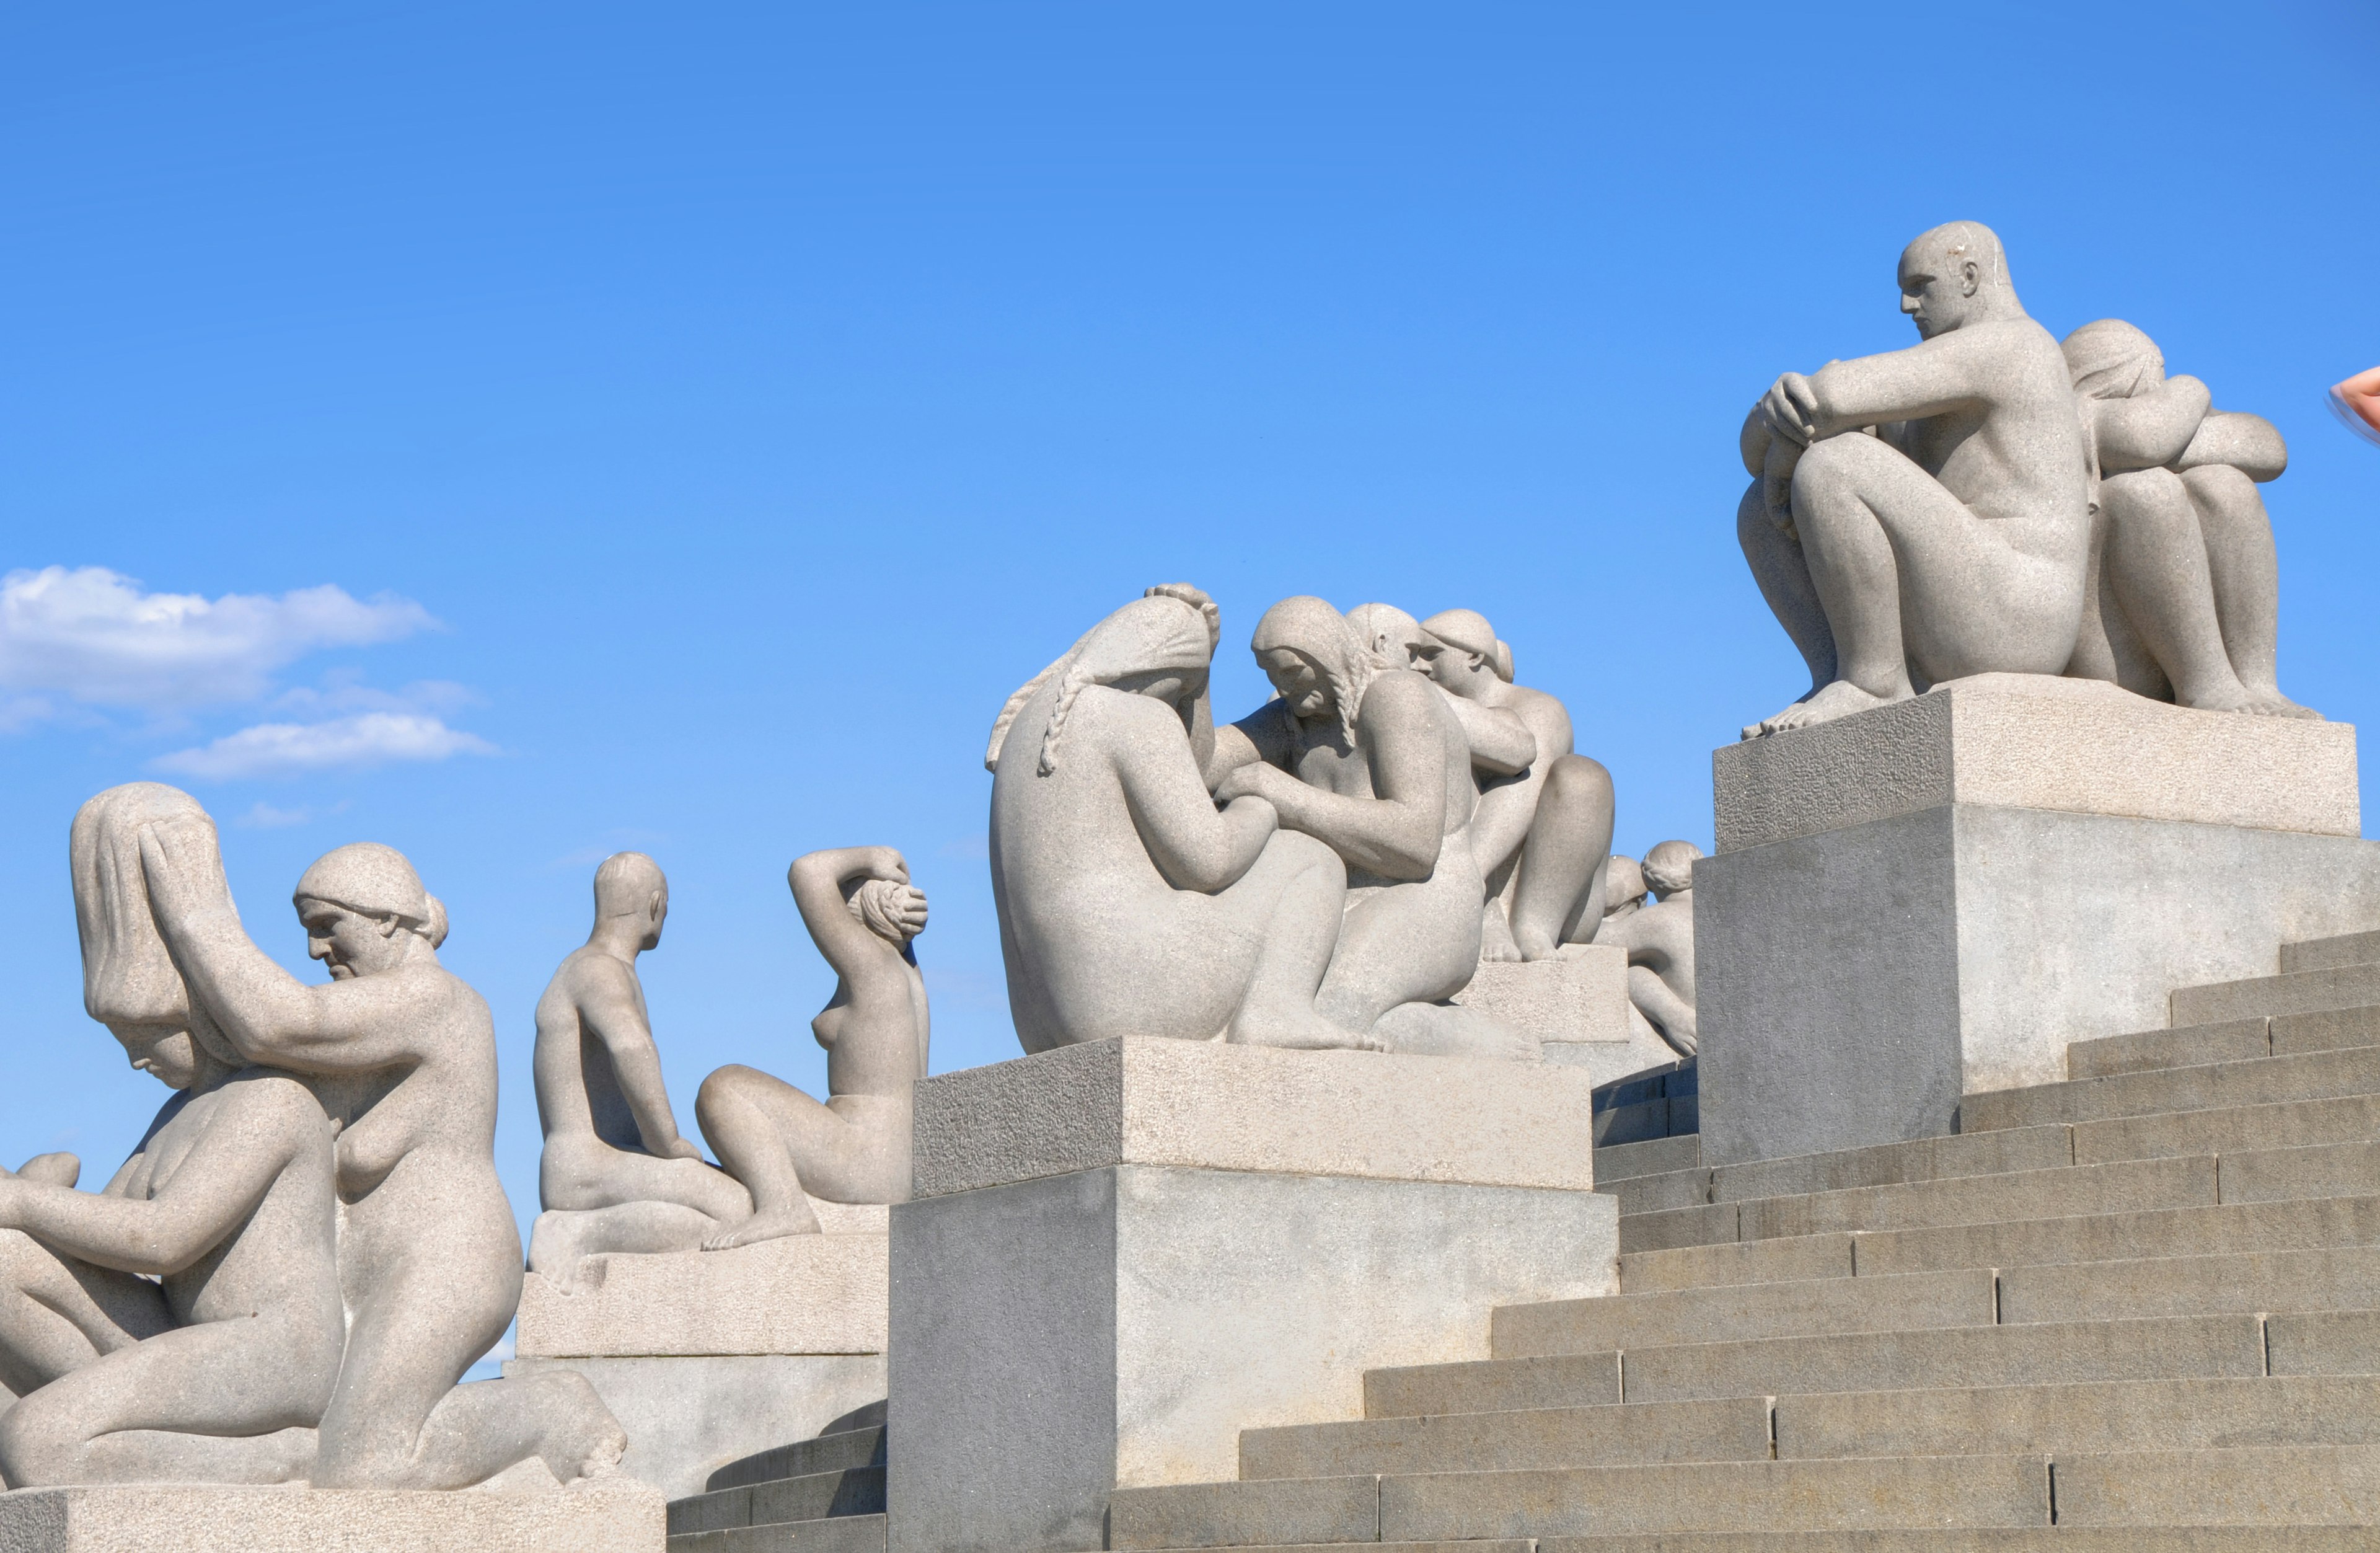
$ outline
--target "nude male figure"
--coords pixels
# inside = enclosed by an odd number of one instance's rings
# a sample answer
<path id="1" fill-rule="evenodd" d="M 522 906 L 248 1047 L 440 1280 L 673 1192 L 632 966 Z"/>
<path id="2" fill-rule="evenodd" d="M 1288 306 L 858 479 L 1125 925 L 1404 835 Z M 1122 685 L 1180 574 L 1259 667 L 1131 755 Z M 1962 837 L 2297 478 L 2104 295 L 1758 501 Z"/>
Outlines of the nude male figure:
<path id="1" fill-rule="evenodd" d="M 594 881 L 595 922 L 588 942 L 565 959 L 537 1007 L 534 1081 L 545 1141 L 540 1165 L 541 1215 L 531 1229 L 529 1268 L 571 1288 L 579 1258 L 595 1253 L 693 1250 L 752 1214 L 750 1194 L 737 1180 L 703 1161 L 699 1147 L 677 1132 L 635 962 L 642 951 L 658 948 L 668 911 L 667 881 L 655 862 L 642 853 L 622 851 L 599 865 Z"/>
<path id="2" fill-rule="evenodd" d="M 1698 849 L 1682 840 L 1668 840 L 1650 848 L 1642 864 L 1643 881 L 1654 893 L 1656 902 L 1621 916 L 1607 918 L 1594 941 L 1624 948 L 1629 954 L 1628 984 L 1632 1004 L 1682 1057 L 1694 1057 L 1698 1049 L 1695 1011 L 1692 862 L 1702 855 Z"/>
<path id="3" fill-rule="evenodd" d="M 1739 540 L 1765 598 L 1811 666 L 1814 689 L 1804 699 L 1744 730 L 1747 738 L 1819 723 L 1917 694 L 1918 687 L 1988 671 L 2061 674 L 2072 654 L 2082 620 L 2091 532 L 2083 439 L 2058 341 L 2022 312 L 1998 237 L 1977 223 L 1958 221 L 1923 234 L 1900 256 L 1901 305 L 1922 336 L 1918 346 L 1781 376 L 1745 420 L 1740 447 L 1754 481 L 1738 509 Z"/>

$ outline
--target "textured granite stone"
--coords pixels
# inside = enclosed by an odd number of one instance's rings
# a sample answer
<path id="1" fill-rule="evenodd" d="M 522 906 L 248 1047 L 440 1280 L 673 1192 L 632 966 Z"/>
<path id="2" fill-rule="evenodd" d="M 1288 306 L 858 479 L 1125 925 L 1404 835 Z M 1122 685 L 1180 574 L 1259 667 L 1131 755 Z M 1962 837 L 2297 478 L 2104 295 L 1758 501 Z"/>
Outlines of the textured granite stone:
<path id="1" fill-rule="evenodd" d="M 618 1479 L 531 1492 L 441 1492 L 212 1486 L 176 1485 L 22 1489 L 0 1495 L 0 1548 L 9 1553 L 661 1553 L 664 1546 L 664 1499 L 659 1490 Z"/>

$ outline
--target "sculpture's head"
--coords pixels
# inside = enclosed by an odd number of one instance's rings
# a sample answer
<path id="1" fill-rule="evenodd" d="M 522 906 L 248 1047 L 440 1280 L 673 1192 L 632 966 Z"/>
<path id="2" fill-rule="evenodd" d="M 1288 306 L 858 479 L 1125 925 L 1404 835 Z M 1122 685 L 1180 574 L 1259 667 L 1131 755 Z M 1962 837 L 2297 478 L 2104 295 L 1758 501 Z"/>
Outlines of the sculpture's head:
<path id="1" fill-rule="evenodd" d="M 1055 679 L 1060 687 L 1041 740 L 1037 770 L 1043 776 L 1053 774 L 1065 724 L 1082 690 L 1096 684 L 1161 700 L 1181 708 L 1190 705 L 1207 688 L 1215 642 L 1203 610 L 1171 594 L 1150 594 L 1117 609 L 1079 640 L 1071 650 L 1012 695 L 996 720 L 986 755 L 986 768 L 996 771 L 1012 725 L 1034 696 Z"/>
<path id="2" fill-rule="evenodd" d="M 911 940 L 923 931 L 928 920 L 927 896 L 912 885 L 877 877 L 858 881 L 847 893 L 847 906 L 856 919 L 895 948 L 905 951 Z"/>
<path id="3" fill-rule="evenodd" d="M 1640 905 L 1646 891 L 1645 875 L 1637 861 L 1623 854 L 1611 854 L 1606 868 L 1603 911 L 1607 915 Z"/>
<path id="4" fill-rule="evenodd" d="M 658 948 L 668 911 L 668 888 L 664 874 L 654 861 L 642 852 L 625 851 L 608 857 L 596 871 L 593 887 L 597 920 L 629 919 L 639 933 L 639 948 L 651 949 Z"/>
<path id="5" fill-rule="evenodd" d="M 351 979 L 394 970 L 415 953 L 417 942 L 433 951 L 447 934 L 444 906 L 427 893 L 410 862 L 393 849 L 375 843 L 354 843 L 326 853 L 304 872 L 292 899 L 308 935 L 310 957 L 323 962 L 334 979 Z"/>
<path id="6" fill-rule="evenodd" d="M 1910 243 L 1900 259 L 1899 273 L 1902 312 L 1910 314 L 1922 338 L 1929 339 L 1968 324 L 1992 318 L 2022 314 L 2007 270 L 2003 249 L 1998 236 L 1979 223 L 1960 221 L 1935 227 Z"/>
<path id="7" fill-rule="evenodd" d="M 70 831 L 70 868 L 83 962 L 86 1009 L 93 1019 L 106 1025 L 123 1046 L 132 1066 L 179 1090 L 189 1087 L 209 1061 L 237 1069 L 241 1061 L 202 1012 L 192 1009 L 187 988 L 152 917 L 140 850 L 140 830 L 155 822 L 193 822 L 212 838 L 212 823 L 192 797 L 165 784 L 140 782 L 115 787 L 88 801 L 78 813 Z"/>
<path id="8" fill-rule="evenodd" d="M 1642 864 L 1642 874 L 1645 883 L 1658 899 L 1665 900 L 1674 894 L 1693 888 L 1692 863 L 1705 854 L 1690 842 L 1673 839 L 1660 842 L 1647 851 Z"/>
<path id="9" fill-rule="evenodd" d="M 1335 721 L 1351 744 L 1363 694 L 1380 665 L 1361 644 L 1344 618 L 1325 600 L 1303 594 L 1275 604 L 1261 618 L 1250 643 L 1256 659 L 1294 717 L 1302 722 Z"/>
<path id="10" fill-rule="evenodd" d="M 2162 352 L 2144 332 L 2122 320 L 2107 319 L 2083 324 L 2060 342 L 2074 390 L 2081 397 L 2094 399 L 2129 398 L 2161 385 L 2166 376 Z"/>
<path id="11" fill-rule="evenodd" d="M 1440 612 L 1423 623 L 1423 630 L 1443 648 L 1431 658 L 1427 670 L 1441 686 L 1457 694 L 1476 700 L 1496 681 L 1512 682 L 1511 648 L 1497 636 L 1490 623 L 1480 613 L 1464 608 Z"/>
<path id="12" fill-rule="evenodd" d="M 1439 648 L 1415 618 L 1391 605 L 1367 602 L 1346 613 L 1345 618 L 1359 645 L 1389 666 L 1427 672 L 1427 661 Z"/>

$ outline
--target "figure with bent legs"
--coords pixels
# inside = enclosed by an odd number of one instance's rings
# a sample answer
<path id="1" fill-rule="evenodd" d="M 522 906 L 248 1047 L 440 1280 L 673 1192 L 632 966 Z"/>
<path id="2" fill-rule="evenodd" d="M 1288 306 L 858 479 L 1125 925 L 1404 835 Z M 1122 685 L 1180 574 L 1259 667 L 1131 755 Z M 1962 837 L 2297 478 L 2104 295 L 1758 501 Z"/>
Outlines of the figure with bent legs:
<path id="1" fill-rule="evenodd" d="M 301 984 L 256 948 L 240 926 L 209 825 L 179 816 L 144 825 L 140 842 L 144 878 L 158 928 L 192 997 L 241 1058 L 301 1073 L 342 1129 L 336 1142 L 336 1187 L 346 1210 L 337 1260 L 350 1315 L 344 1361 L 321 1424 L 312 1483 L 321 1487 L 457 1488 L 480 1482 L 534 1454 L 562 1482 L 614 1470 L 626 1440 L 585 1378 L 568 1371 L 458 1386 L 463 1372 L 501 1337 L 518 1302 L 523 1277 L 520 1242 L 492 1158 L 497 1073 L 492 1026 L 485 1002 L 437 961 L 446 916 L 401 854 L 369 842 L 335 849 L 307 869 L 293 898 L 313 957 L 331 971 L 328 985 Z"/>
<path id="2" fill-rule="evenodd" d="M 624 851 L 602 862 L 594 879 L 595 921 L 588 942 L 565 960 L 537 1007 L 534 1078 L 544 1138 L 540 1178 L 542 1212 L 532 1227 L 528 1266 L 566 1290 L 574 1287 L 580 1258 L 601 1253 L 650 1253 L 692 1250 L 752 1213 L 751 1198 L 738 1180 L 704 1162 L 698 1147 L 677 1131 L 637 967 L 638 954 L 658 948 L 668 911 L 668 885 L 659 866 L 646 854 Z"/>
<path id="3" fill-rule="evenodd" d="M 1303 1047 L 1377 1046 L 1366 1031 L 1338 1026 L 1317 1010 L 1316 997 L 1339 937 L 1347 878 L 1337 853 L 1312 837 L 1281 829 L 1272 803 L 1240 796 L 1217 808 L 1205 776 L 1217 741 L 1207 691 L 1220 614 L 1203 592 L 1168 584 L 1112 613 L 1009 700 L 993 728 L 985 764 L 994 774 L 990 829 L 990 862 L 1013 1019 L 1026 1052 L 1133 1033 Z"/>
<path id="4" fill-rule="evenodd" d="M 738 1064 L 722 1068 L 705 1079 L 696 1104 L 700 1126 L 724 1168 L 750 1191 L 752 1213 L 708 1240 L 707 1248 L 721 1249 L 820 1229 L 808 1195 L 850 1204 L 899 1204 L 909 1200 L 913 1086 L 927 1071 L 929 1033 L 927 995 L 911 943 L 928 922 L 927 898 L 911 885 L 905 861 L 894 849 L 877 847 L 813 851 L 792 863 L 787 879 L 806 927 L 839 978 L 834 993 L 811 1025 L 827 1056 L 829 1099 L 823 1104 L 771 1075 Z"/>
<path id="5" fill-rule="evenodd" d="M 1695 1008 L 1692 862 L 1703 855 L 1691 842 L 1668 839 L 1649 850 L 1642 864 L 1642 878 L 1657 898 L 1654 904 L 1606 921 L 1595 942 L 1624 948 L 1629 953 L 1628 985 L 1632 1004 L 1682 1057 L 1694 1057 L 1698 1049 Z"/>
<path id="6" fill-rule="evenodd" d="M 1748 738 L 1829 720 L 1916 694 L 1912 673 L 1928 684 L 1991 671 L 2060 675 L 2072 655 L 2082 618 L 2090 533 L 2085 450 L 2058 342 L 2025 313 L 2010 283 L 1998 238 L 1979 224 L 1961 221 L 1932 229 L 1909 245 L 1899 264 L 1902 303 L 1922 338 L 1916 347 L 1782 375 L 1744 422 L 1741 450 L 1754 481 L 1738 509 L 1738 538 L 1765 598 L 1810 666 L 1814 688 L 1801 702 L 1745 729 Z"/>
<path id="7" fill-rule="evenodd" d="M 0 1471 L 10 1486 L 164 1481 L 237 1483 L 303 1481 L 313 1461 L 316 1425 L 334 1390 L 345 1333 L 335 1259 L 333 1128 L 313 1094 L 296 1078 L 242 1063 L 193 1009 L 152 925 L 140 865 L 139 827 L 149 819 L 176 813 L 206 823 L 196 804 L 174 789 L 145 782 L 112 789 L 85 803 L 72 828 L 71 856 L 89 1010 L 118 1037 L 133 1064 L 176 1090 L 130 1158 L 99 1194 L 73 1191 L 80 1168 L 72 1155 L 48 1155 L 0 1178 L 0 1379 L 22 1398 L 0 1418 Z"/>

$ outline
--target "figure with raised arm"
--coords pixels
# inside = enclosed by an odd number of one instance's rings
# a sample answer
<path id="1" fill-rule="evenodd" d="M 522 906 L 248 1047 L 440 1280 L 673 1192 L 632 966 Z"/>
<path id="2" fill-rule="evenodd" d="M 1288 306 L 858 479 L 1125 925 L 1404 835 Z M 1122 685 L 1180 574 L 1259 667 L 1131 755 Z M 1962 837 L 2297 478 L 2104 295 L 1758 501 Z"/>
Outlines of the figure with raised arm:
<path id="1" fill-rule="evenodd" d="M 71 1155 L 46 1155 L 0 1177 L 0 1380 L 21 1398 L 0 1417 L 0 1471 L 9 1486 L 140 1482 L 270 1483 L 304 1480 L 313 1462 L 316 1425 L 334 1390 L 345 1336 L 335 1256 L 333 1127 L 313 1094 L 298 1079 L 241 1062 L 191 1005 L 152 924 L 141 876 L 139 827 L 171 813 L 208 824 L 188 796 L 157 783 L 114 788 L 85 803 L 73 825 L 70 851 L 89 1011 L 116 1035 L 133 1064 L 176 1091 L 102 1192 L 76 1192 L 80 1165 Z"/>
<path id="2" fill-rule="evenodd" d="M 696 1103 L 700 1126 L 724 1168 L 750 1190 L 750 1216 L 722 1229 L 705 1243 L 713 1250 L 820 1229 L 808 1197 L 849 1204 L 891 1204 L 909 1201 L 913 1090 L 927 1070 L 929 1032 L 928 1000 L 912 942 L 927 924 L 928 900 L 911 883 L 905 859 L 891 847 L 866 847 L 814 851 L 794 861 L 787 880 L 812 942 L 839 975 L 834 994 L 812 1021 L 813 1034 L 828 1055 L 828 1099 L 822 1103 L 770 1074 L 741 1065 L 724 1066 L 705 1079 Z"/>
<path id="3" fill-rule="evenodd" d="M 1753 482 L 1738 509 L 1738 538 L 1765 598 L 1810 666 L 1814 689 L 1799 702 L 1743 730 L 1747 738 L 1810 725 L 1909 697 L 1925 685 L 1991 671 L 2060 675 L 2072 655 L 2082 619 L 2091 532 L 2083 438 L 2058 343 L 2022 309 L 1998 237 L 1980 224 L 1958 221 L 1928 231 L 1908 246 L 1899 264 L 1902 304 L 1922 338 L 1915 347 L 1782 375 L 1745 420 L 1740 447 Z"/>
<path id="4" fill-rule="evenodd" d="M 1367 1032 L 1337 1025 L 1317 1011 L 1316 997 L 1338 939 L 1347 879 L 1337 853 L 1311 837 L 1280 829 L 1272 804 L 1250 796 L 1217 807 L 1205 777 L 1216 742 L 1208 684 L 1220 616 L 1203 592 L 1178 584 L 1162 586 L 1109 616 L 1008 700 L 994 727 L 985 763 L 993 773 L 990 835 L 991 872 L 1014 1022 L 1026 1052 L 1133 1033 L 1299 1047 L 1377 1047 Z"/>
<path id="5" fill-rule="evenodd" d="M 196 1007 L 201 1008 L 241 1058 L 302 1074 L 337 1123 L 336 1184 L 345 1210 L 337 1260 L 350 1315 L 344 1361 L 321 1425 L 312 1483 L 322 1487 L 460 1488 L 535 1455 L 562 1482 L 614 1471 L 626 1440 L 585 1377 L 565 1371 L 458 1386 L 462 1374 L 501 1337 L 519 1301 L 523 1274 L 519 1238 L 492 1159 L 497 1074 L 492 1025 L 485 1002 L 438 962 L 446 914 L 401 854 L 374 843 L 346 845 L 319 859 L 301 877 L 293 899 L 312 957 L 330 970 L 327 985 L 299 984 L 248 939 L 229 894 L 211 828 L 200 819 L 169 816 L 142 826 L 140 855 L 156 923 Z"/>
<path id="6" fill-rule="evenodd" d="M 528 1266 L 569 1289 L 581 1258 L 601 1253 L 652 1253 L 698 1249 L 727 1225 L 743 1222 L 753 1210 L 749 1194 L 735 1179 L 703 1161 L 698 1146 L 677 1132 L 637 966 L 639 953 L 658 948 L 668 911 L 668 884 L 657 863 L 641 852 L 621 852 L 603 861 L 594 877 L 595 921 L 588 942 L 564 960 L 537 1007 L 534 1079 L 544 1138 L 540 1178 L 542 1212 L 531 1228 Z"/>
<path id="7" fill-rule="evenodd" d="M 1468 984 L 1478 965 L 1485 887 L 1467 830 L 1477 801 L 1472 744 L 1446 693 L 1421 674 L 1383 662 L 1366 648 L 1340 613 L 1320 598 L 1297 597 L 1277 604 L 1260 619 L 1251 648 L 1279 695 L 1257 712 L 1216 734 L 1208 771 L 1220 801 L 1262 801 L 1286 828 L 1324 841 L 1344 862 L 1349 905 L 1316 1006 L 1333 1025 L 1374 1035 L 1397 1051 L 1526 1059 L 1537 1056 L 1535 1040 L 1448 1000 Z"/>
<path id="8" fill-rule="evenodd" d="M 1643 880 L 1655 896 L 1655 903 L 1620 917 L 1607 919 L 1595 942 L 1624 948 L 1629 956 L 1628 984 L 1632 1004 L 1682 1057 L 1694 1057 L 1698 1049 L 1695 1006 L 1692 862 L 1703 855 L 1691 842 L 1669 839 L 1649 850 L 1642 863 Z"/>

